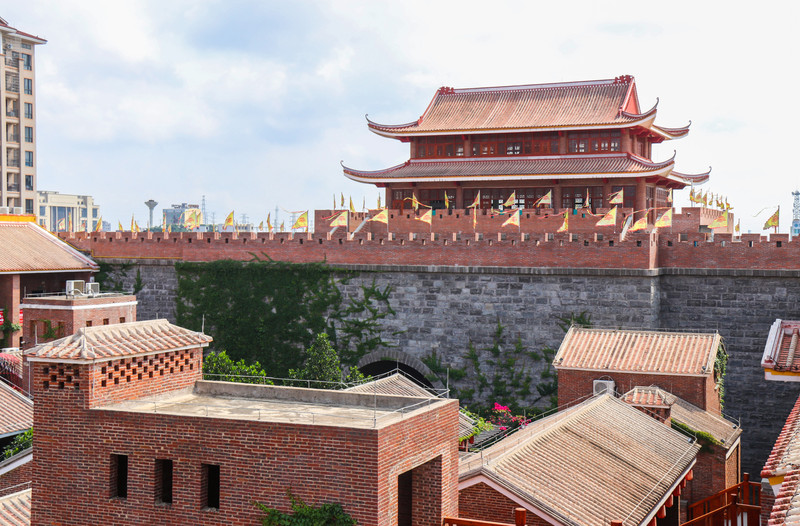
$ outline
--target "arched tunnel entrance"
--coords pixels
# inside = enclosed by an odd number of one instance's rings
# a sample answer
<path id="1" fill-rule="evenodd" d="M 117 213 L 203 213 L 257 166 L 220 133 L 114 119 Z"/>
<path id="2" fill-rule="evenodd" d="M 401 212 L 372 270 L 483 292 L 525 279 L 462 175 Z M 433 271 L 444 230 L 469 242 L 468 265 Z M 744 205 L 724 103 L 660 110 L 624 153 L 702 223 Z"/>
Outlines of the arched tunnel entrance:
<path id="1" fill-rule="evenodd" d="M 428 388 L 434 388 L 432 382 L 425 377 L 426 376 L 413 367 L 398 361 L 380 360 L 358 367 L 363 374 L 371 376 L 378 376 L 398 369 L 422 385 Z"/>

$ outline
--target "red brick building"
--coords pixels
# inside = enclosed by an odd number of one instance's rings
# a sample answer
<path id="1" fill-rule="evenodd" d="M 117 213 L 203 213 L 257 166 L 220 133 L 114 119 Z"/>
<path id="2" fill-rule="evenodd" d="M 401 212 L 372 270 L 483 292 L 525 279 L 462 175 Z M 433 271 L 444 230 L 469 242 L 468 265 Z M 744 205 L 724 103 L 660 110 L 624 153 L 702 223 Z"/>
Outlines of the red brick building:
<path id="1" fill-rule="evenodd" d="M 726 419 L 720 415 L 701 409 L 658 387 L 644 387 L 640 386 L 624 394 L 620 399 L 641 411 L 671 426 L 676 426 L 685 433 L 698 439 L 702 446 L 697 456 L 697 463 L 693 469 L 694 477 L 692 483 L 682 495 L 687 504 L 691 504 L 716 494 L 739 483 L 741 478 L 741 427 L 736 423 Z"/>
<path id="2" fill-rule="evenodd" d="M 81 328 L 75 335 L 28 350 L 36 396 L 32 525 L 58 524 L 256 524 L 261 513 L 252 503 L 256 501 L 288 511 L 287 490 L 311 504 L 337 502 L 362 525 L 440 525 L 443 517 L 457 515 L 457 457 L 458 402 L 451 400 L 201 381 L 202 351 L 211 338 L 177 327 L 163 320 Z"/>
<path id="3" fill-rule="evenodd" d="M 604 391 L 624 393 L 640 385 L 657 386 L 701 409 L 720 415 L 721 409 L 715 364 L 718 353 L 725 352 L 722 337 L 717 333 L 699 333 L 585 328 L 574 326 L 569 329 L 553 361 L 553 365 L 558 371 L 558 406 L 568 405 Z"/>
<path id="4" fill-rule="evenodd" d="M 407 124 L 385 125 L 368 120 L 368 128 L 378 135 L 410 144 L 410 159 L 403 164 L 382 170 L 366 171 L 344 167 L 345 177 L 385 189 L 385 204 L 394 211 L 409 207 L 414 200 L 438 210 L 450 208 L 463 211 L 477 200 L 479 210 L 504 209 L 504 204 L 528 211 L 544 205 L 544 214 L 569 210 L 601 214 L 617 204 L 627 215 L 636 210 L 639 218 L 648 210 L 651 223 L 656 210 L 671 208 L 671 190 L 708 181 L 708 174 L 687 175 L 675 171 L 675 157 L 661 161 L 652 161 L 652 144 L 687 136 L 690 127 L 666 128 L 655 124 L 656 106 L 644 112 L 640 106 L 634 77 L 625 75 L 606 80 L 466 89 L 440 88 L 420 118 Z M 620 202 L 610 202 L 616 193 Z"/>
<path id="5" fill-rule="evenodd" d="M 528 525 L 607 526 L 613 520 L 619 520 L 629 526 L 677 526 L 680 513 L 680 496 L 692 479 L 692 471 L 700 446 L 687 440 L 685 436 L 609 395 L 603 394 L 535 422 L 515 432 L 489 448 L 462 457 L 459 474 L 459 514 L 465 518 L 513 522 L 513 507 L 522 507 L 528 510 Z"/>
<path id="6" fill-rule="evenodd" d="M 800 321 L 794 320 L 786 320 L 776 319 L 770 329 L 762 358 L 761 365 L 764 370 L 766 380 L 772 380 L 790 382 L 800 382 L 800 350 L 797 345 L 800 341 Z"/>
<path id="7" fill-rule="evenodd" d="M 99 269 L 96 263 L 37 225 L 34 216 L 18 215 L 1 215 L 0 220 L 0 304 L 3 319 L 7 318 L 15 323 L 24 323 L 24 314 L 20 310 L 20 306 L 26 294 L 64 291 L 68 280 L 80 280 L 89 281 L 91 275 Z M 20 347 L 22 338 L 22 330 L 9 333 L 5 343 L 5 347 Z"/>
<path id="8" fill-rule="evenodd" d="M 136 314 L 137 299 L 134 295 L 119 293 L 92 293 L 86 294 L 81 292 L 26 296 L 20 306 L 26 315 L 23 331 L 25 344 L 21 347 L 25 349 L 73 334 L 80 328 L 137 321 Z"/>

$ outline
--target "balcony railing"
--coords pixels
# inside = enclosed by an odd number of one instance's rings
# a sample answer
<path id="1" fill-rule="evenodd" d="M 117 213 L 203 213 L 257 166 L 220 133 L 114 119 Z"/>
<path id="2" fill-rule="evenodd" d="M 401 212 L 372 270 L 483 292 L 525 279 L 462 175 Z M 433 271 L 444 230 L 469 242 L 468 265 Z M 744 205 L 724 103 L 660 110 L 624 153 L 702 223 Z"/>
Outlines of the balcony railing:
<path id="1" fill-rule="evenodd" d="M 6 111 L 6 115 L 9 117 L 14 117 L 18 118 L 19 117 L 19 113 L 18 110 L 14 109 L 15 110 L 8 110 Z"/>
<path id="2" fill-rule="evenodd" d="M 12 167 L 20 167 L 20 159 L 9 159 L 7 163 L 7 166 Z"/>
<path id="3" fill-rule="evenodd" d="M 694 503 L 689 506 L 688 511 L 688 518 L 693 519 L 697 517 L 703 516 L 729 505 L 732 501 L 736 500 L 741 505 L 755 505 L 760 506 L 760 483 L 749 481 L 749 473 L 743 473 L 742 482 L 736 485 L 730 487 L 716 494 Z"/>
<path id="4" fill-rule="evenodd" d="M 7 186 L 7 190 L 13 192 L 19 192 L 20 190 L 20 184 L 18 183 L 14 184 L 8 184 Z"/>
<path id="5" fill-rule="evenodd" d="M 18 56 L 17 58 L 6 56 L 5 59 L 5 65 L 8 66 L 18 68 L 19 66 L 19 60 Z"/>
<path id="6" fill-rule="evenodd" d="M 7 141 L 10 142 L 18 143 L 19 141 L 19 134 L 8 134 L 7 137 Z"/>

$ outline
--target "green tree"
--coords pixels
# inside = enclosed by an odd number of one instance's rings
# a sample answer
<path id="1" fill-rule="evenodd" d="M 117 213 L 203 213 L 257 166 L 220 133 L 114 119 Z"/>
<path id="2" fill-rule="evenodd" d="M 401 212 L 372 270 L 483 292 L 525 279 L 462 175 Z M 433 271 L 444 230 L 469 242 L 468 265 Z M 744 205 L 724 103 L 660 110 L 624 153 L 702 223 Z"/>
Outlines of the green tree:
<path id="1" fill-rule="evenodd" d="M 243 358 L 238 361 L 232 360 L 225 350 L 218 352 L 212 352 L 205 356 L 203 362 L 203 369 L 204 379 L 209 380 L 245 383 L 272 384 L 273 382 L 266 378 L 267 374 L 261 367 L 257 361 L 252 364 L 247 364 Z"/>
<path id="2" fill-rule="evenodd" d="M 255 505 L 267 514 L 262 518 L 262 526 L 354 526 L 358 523 L 345 512 L 339 503 L 328 503 L 315 507 L 308 505 L 301 499 L 295 496 L 289 491 L 287 493 L 291 501 L 292 513 L 283 513 L 276 509 L 268 507 L 256 501 Z"/>
<path id="3" fill-rule="evenodd" d="M 327 333 L 321 333 L 316 336 L 314 343 L 305 353 L 306 357 L 302 367 L 297 370 L 292 369 L 289 373 L 290 378 L 302 380 L 311 380 L 310 387 L 325 388 L 334 388 L 341 387 L 343 382 L 355 382 L 365 379 L 364 375 L 355 367 L 351 368 L 346 378 L 344 377 L 342 365 L 338 352 L 331 343 Z"/>
<path id="4" fill-rule="evenodd" d="M 14 438 L 6 447 L 3 452 L 3 458 L 7 459 L 26 449 L 30 448 L 32 446 L 33 434 L 33 429 L 31 428 L 17 435 Z"/>

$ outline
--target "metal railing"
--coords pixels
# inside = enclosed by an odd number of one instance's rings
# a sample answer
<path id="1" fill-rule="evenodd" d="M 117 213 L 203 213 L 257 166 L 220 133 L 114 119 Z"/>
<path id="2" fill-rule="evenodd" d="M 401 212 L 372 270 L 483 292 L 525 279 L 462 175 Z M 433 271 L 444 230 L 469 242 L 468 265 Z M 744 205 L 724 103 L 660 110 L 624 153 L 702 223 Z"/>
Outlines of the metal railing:
<path id="1" fill-rule="evenodd" d="M 286 408 L 275 407 L 261 408 L 257 407 L 245 408 L 238 412 L 229 404 L 216 404 L 205 402 L 172 402 L 168 400 L 137 401 L 132 403 L 152 405 L 152 412 L 165 414 L 182 413 L 194 409 L 203 416 L 213 415 L 215 410 L 222 409 L 227 418 L 255 419 L 259 421 L 272 415 L 278 415 L 284 418 L 293 416 L 297 418 L 310 419 L 311 425 L 316 424 L 318 420 L 326 420 L 355 421 L 366 422 L 374 428 L 382 421 L 387 418 L 396 417 L 404 418 L 406 414 L 439 401 L 439 398 L 430 398 L 416 403 L 391 410 L 386 408 L 368 407 L 363 407 L 364 411 L 362 415 L 349 414 L 343 415 L 330 412 L 296 410 L 288 407 L 294 403 L 290 401 L 268 400 L 274 406 L 286 405 Z"/>
<path id="2" fill-rule="evenodd" d="M 7 184 L 7 191 L 18 192 L 20 191 L 20 184 L 18 183 Z"/>
<path id="3" fill-rule="evenodd" d="M 19 134 L 8 134 L 7 137 L 7 141 L 10 142 L 18 143 L 19 141 Z"/>
<path id="4" fill-rule="evenodd" d="M 705 514 L 685 522 L 680 526 L 760 526 L 760 512 L 761 510 L 759 505 L 738 503 L 738 495 L 732 495 L 730 501 L 724 506 Z"/>
<path id="5" fill-rule="evenodd" d="M 694 503 L 689 506 L 687 512 L 687 517 L 691 522 L 696 518 L 704 517 L 719 511 L 734 502 L 738 503 L 739 506 L 754 505 L 760 508 L 760 494 L 761 486 L 759 483 L 750 481 L 749 473 L 744 473 L 741 482 L 704 499 Z"/>

